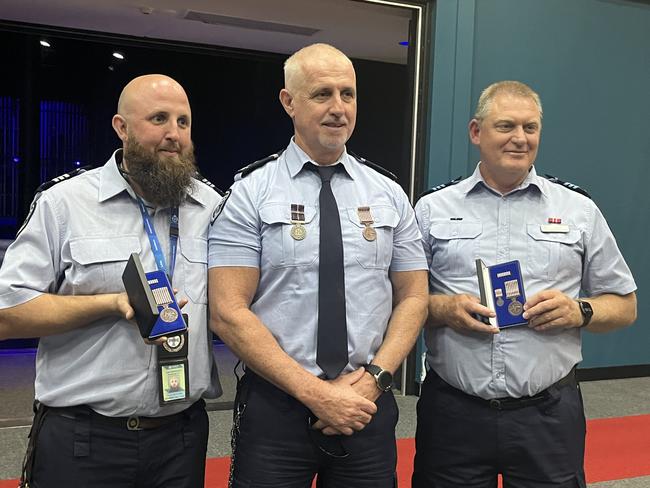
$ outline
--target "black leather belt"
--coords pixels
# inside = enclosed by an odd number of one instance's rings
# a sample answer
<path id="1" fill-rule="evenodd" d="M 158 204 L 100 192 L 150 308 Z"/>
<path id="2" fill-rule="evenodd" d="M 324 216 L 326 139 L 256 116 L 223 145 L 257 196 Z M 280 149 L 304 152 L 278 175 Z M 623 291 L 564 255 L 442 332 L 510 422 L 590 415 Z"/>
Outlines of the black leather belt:
<path id="1" fill-rule="evenodd" d="M 533 396 L 525 396 L 518 398 L 510 397 L 486 400 L 484 399 L 479 399 L 488 404 L 492 408 L 498 410 L 512 410 L 522 408 L 540 403 L 549 398 L 549 390 L 562 387 L 568 385 L 577 385 L 574 366 L 567 376 L 566 376 L 546 389 Z"/>
<path id="2" fill-rule="evenodd" d="M 111 417 L 100 414 L 96 412 L 86 405 L 70 407 L 44 407 L 51 413 L 57 415 L 70 418 L 74 418 L 78 415 L 89 415 L 92 420 L 100 423 L 133 431 L 156 429 L 177 421 L 190 414 L 197 409 L 204 408 L 205 402 L 201 399 L 191 405 L 190 407 L 183 411 L 172 415 L 156 417 L 130 416 L 126 417 Z"/>

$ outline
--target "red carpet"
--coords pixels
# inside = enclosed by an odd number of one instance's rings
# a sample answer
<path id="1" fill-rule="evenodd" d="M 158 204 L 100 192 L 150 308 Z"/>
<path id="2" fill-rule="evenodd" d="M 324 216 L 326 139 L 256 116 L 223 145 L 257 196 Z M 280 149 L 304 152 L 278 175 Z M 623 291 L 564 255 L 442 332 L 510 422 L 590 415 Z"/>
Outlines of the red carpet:
<path id="1" fill-rule="evenodd" d="M 585 464 L 588 483 L 646 476 L 650 476 L 650 415 L 632 416 L 588 421 L 587 444 L 587 452 Z M 410 478 L 413 467 L 414 439 L 398 439 L 398 470 L 399 486 L 405 488 L 410 486 Z M 229 469 L 229 458 L 211 458 L 207 460 L 205 488 L 226 488 Z M 17 480 L 0 480 L 0 488 L 17 488 Z"/>

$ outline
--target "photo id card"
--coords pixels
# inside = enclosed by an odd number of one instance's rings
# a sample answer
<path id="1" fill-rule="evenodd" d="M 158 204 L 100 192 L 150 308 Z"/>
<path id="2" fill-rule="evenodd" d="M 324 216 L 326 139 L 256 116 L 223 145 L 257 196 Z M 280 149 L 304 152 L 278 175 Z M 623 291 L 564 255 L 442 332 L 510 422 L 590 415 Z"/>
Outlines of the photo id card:
<path id="1" fill-rule="evenodd" d="M 163 406 L 171 403 L 187 401 L 189 394 L 189 376 L 188 363 L 187 359 L 180 359 L 180 360 L 161 362 L 159 364 L 159 379 L 160 405 Z"/>

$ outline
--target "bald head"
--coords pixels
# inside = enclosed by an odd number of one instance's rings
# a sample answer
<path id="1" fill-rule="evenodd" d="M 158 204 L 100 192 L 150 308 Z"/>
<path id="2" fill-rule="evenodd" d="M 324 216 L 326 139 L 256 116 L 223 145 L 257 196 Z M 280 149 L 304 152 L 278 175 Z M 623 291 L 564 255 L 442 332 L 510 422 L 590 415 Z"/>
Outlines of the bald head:
<path id="1" fill-rule="evenodd" d="M 338 65 L 348 65 L 353 71 L 353 66 L 351 60 L 341 51 L 330 45 L 322 43 L 318 43 L 302 48 L 286 60 L 284 67 L 285 88 L 292 92 L 300 90 L 302 87 L 308 74 L 319 69 L 327 69 L 327 67 L 335 63 Z"/>
<path id="2" fill-rule="evenodd" d="M 137 77 L 130 81 L 123 89 L 119 98 L 117 112 L 121 116 L 126 117 L 131 114 L 144 104 L 150 101 L 151 97 L 168 97 L 170 96 L 185 100 L 189 108 L 189 102 L 186 94 L 182 86 L 173 79 L 165 75 L 157 74 L 150 74 Z"/>

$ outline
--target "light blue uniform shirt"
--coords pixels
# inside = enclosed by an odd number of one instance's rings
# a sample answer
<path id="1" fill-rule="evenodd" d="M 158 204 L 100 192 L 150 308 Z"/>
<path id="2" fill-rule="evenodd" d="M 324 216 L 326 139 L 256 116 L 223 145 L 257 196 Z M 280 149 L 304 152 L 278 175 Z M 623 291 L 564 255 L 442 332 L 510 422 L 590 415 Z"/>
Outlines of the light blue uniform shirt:
<path id="1" fill-rule="evenodd" d="M 139 253 L 146 272 L 157 269 L 139 209 L 132 190 L 118 170 L 115 160 L 118 150 L 105 165 L 59 183 L 43 192 L 27 225 L 7 251 L 0 273 L 0 308 L 19 305 L 46 293 L 65 295 L 89 295 L 123 292 L 122 274 L 131 253 Z M 190 404 L 176 404 L 159 407 L 155 347 L 144 343 L 135 324 L 117 317 L 106 317 L 78 329 L 40 338 L 36 361 L 35 397 L 43 404 L 57 407 L 87 405 L 100 414 L 111 416 L 141 415 L 146 416 L 168 415 L 185 409 Z M 182 310 L 189 315 L 189 346 L 190 402 L 203 397 L 215 397 L 222 394 L 207 328 L 207 231 L 211 215 L 221 198 L 216 192 L 203 183 L 196 181 L 194 189 L 179 208 L 179 244 L 172 285 L 179 290 L 177 297 L 187 297 L 189 302 Z M 154 210 L 152 222 L 168 263 L 170 208 Z M 57 310 L 44 311 L 56 315 Z"/>
<path id="2" fill-rule="evenodd" d="M 475 259 L 480 258 L 488 265 L 514 260 L 520 260 L 526 296 L 531 297 L 542 290 L 557 289 L 575 299 L 582 289 L 587 297 L 608 293 L 624 295 L 637 289 L 632 275 L 601 212 L 589 198 L 537 175 L 534 167 L 520 187 L 503 196 L 486 185 L 477 166 L 472 176 L 457 184 L 425 196 L 416 204 L 416 212 L 430 269 L 430 293 L 450 295 L 463 293 L 479 296 Z M 582 360 L 580 329 L 537 332 L 525 326 L 502 329 L 498 335 L 472 332 L 458 332 L 450 327 L 430 328 L 425 331 L 428 363 L 446 382 L 467 393 L 485 398 L 532 396 L 567 375 L 573 366 Z M 569 232 L 543 232 L 549 218 L 559 218 Z"/>
<path id="3" fill-rule="evenodd" d="M 260 282 L 250 308 L 271 332 L 285 352 L 313 374 L 321 376 L 322 372 L 316 362 L 319 262 L 319 196 L 321 180 L 315 171 L 303 167 L 310 158 L 292 141 L 287 149 L 277 160 L 271 161 L 233 184 L 232 193 L 209 233 L 209 267 L 239 266 L 260 268 Z M 338 162 L 344 169 L 336 172 L 330 183 L 339 208 L 344 252 L 345 281 L 349 363 L 346 372 L 371 361 L 382 342 L 392 310 L 392 287 L 388 271 L 427 270 L 426 261 L 413 211 L 407 197 L 399 185 L 344 152 Z M 306 238 L 297 241 L 291 235 L 291 204 L 304 204 Z M 362 234 L 364 227 L 356 211 L 363 206 L 370 206 L 377 237 L 374 241 L 367 241 Z"/>

